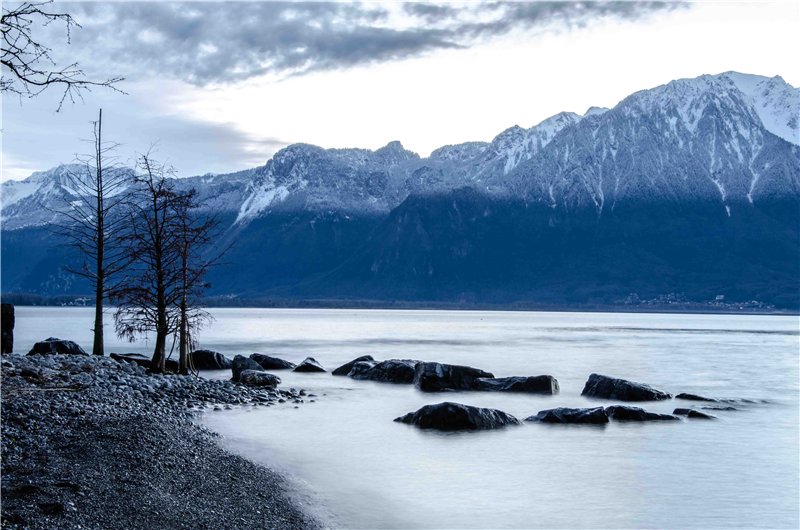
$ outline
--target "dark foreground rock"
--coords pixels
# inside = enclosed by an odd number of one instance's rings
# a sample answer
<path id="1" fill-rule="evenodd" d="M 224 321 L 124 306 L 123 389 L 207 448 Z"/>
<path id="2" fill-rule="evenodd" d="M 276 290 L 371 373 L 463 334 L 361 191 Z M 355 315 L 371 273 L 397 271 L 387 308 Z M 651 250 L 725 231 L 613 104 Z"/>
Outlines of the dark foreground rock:
<path id="1" fill-rule="evenodd" d="M 415 365 L 413 383 L 416 388 L 424 392 L 438 392 L 452 390 L 473 390 L 477 378 L 493 378 L 494 374 L 472 367 L 446 364 L 434 362 L 422 362 Z"/>
<path id="2" fill-rule="evenodd" d="M 545 423 L 584 424 L 605 424 L 609 422 L 608 416 L 604 407 L 588 408 L 569 408 L 561 407 L 540 411 L 534 416 L 526 418 L 525 421 L 533 421 Z"/>
<path id="3" fill-rule="evenodd" d="M 366 355 L 357 358 L 337 368 L 331 372 L 332 375 L 337 376 L 347 376 L 350 372 L 356 363 L 361 362 L 375 361 L 371 355 Z"/>
<path id="4" fill-rule="evenodd" d="M 421 361 L 406 359 L 391 359 L 379 362 L 371 361 L 363 361 L 355 363 L 352 370 L 348 375 L 353 379 L 402 384 L 410 384 L 414 379 L 415 367 Z"/>
<path id="5" fill-rule="evenodd" d="M 688 400 L 692 401 L 713 402 L 718 402 L 718 400 L 716 399 L 688 393 L 680 393 L 675 396 L 676 399 Z"/>
<path id="6" fill-rule="evenodd" d="M 302 399 L 297 392 L 257 389 L 227 381 L 172 375 L 145 375 L 143 368 L 101 357 L 52 355 L 28 357 L 13 355 L 4 358 L 2 369 L 2 528 L 39 530 L 84 529 L 163 529 L 316 528 L 320 525 L 302 511 L 283 493 L 290 489 L 280 475 L 222 450 L 218 437 L 192 422 L 190 409 L 196 405 L 270 404 L 282 399 Z"/>
<path id="7" fill-rule="evenodd" d="M 72 341 L 51 337 L 42 341 L 35 343 L 33 347 L 27 355 L 65 354 L 74 355 L 88 355 L 78 344 Z"/>
<path id="8" fill-rule="evenodd" d="M 239 381 L 240 373 L 247 370 L 263 371 L 264 369 L 255 361 L 247 357 L 240 355 L 236 355 L 233 360 L 231 365 L 232 375 L 232 381 Z"/>
<path id="9" fill-rule="evenodd" d="M 581 395 L 594 398 L 611 399 L 623 401 L 650 401 L 670 399 L 671 395 L 653 388 L 647 385 L 622 379 L 613 378 L 606 376 L 593 373 L 589 376 Z"/>
<path id="10" fill-rule="evenodd" d="M 306 373 L 325 372 L 327 371 L 312 357 L 308 357 L 293 369 L 294 372 Z"/>
<path id="11" fill-rule="evenodd" d="M 245 370 L 240 373 L 239 382 L 250 386 L 274 388 L 281 383 L 281 379 L 273 374 L 263 371 L 249 370 Z"/>
<path id="12" fill-rule="evenodd" d="M 152 357 L 137 353 L 110 353 L 110 358 L 120 362 L 131 362 L 146 369 L 149 369 L 151 365 L 151 358 Z M 179 368 L 179 363 L 173 359 L 165 359 L 165 371 L 173 373 L 177 373 Z"/>
<path id="13" fill-rule="evenodd" d="M 678 421 L 681 419 L 673 415 L 650 412 L 638 407 L 624 406 L 610 406 L 605 409 L 609 418 L 616 421 Z"/>
<path id="14" fill-rule="evenodd" d="M 15 325 L 15 310 L 13 304 L 0 304 L 0 326 L 1 330 L 0 341 L 0 353 L 5 354 L 13 353 L 13 333 Z"/>
<path id="15" fill-rule="evenodd" d="M 481 408 L 450 402 L 444 402 L 439 404 L 427 405 L 416 411 L 395 419 L 394 421 L 414 425 L 423 429 L 433 429 L 445 431 L 470 430 L 487 430 L 500 428 L 510 425 L 517 425 L 521 423 L 516 418 L 502 411 L 486 408 Z"/>
<path id="16" fill-rule="evenodd" d="M 716 417 L 693 409 L 687 408 L 677 408 L 673 410 L 673 414 L 677 415 L 686 416 L 693 419 L 702 419 L 709 420 L 716 419 Z"/>
<path id="17" fill-rule="evenodd" d="M 279 358 L 264 354 L 254 353 L 249 357 L 266 370 L 275 370 L 292 369 L 297 366 L 293 363 Z"/>
<path id="18" fill-rule="evenodd" d="M 546 375 L 525 377 L 519 376 L 515 377 L 495 378 L 477 378 L 474 385 L 474 390 L 487 391 L 514 392 L 555 395 L 559 392 L 559 385 L 557 380 L 552 376 Z"/>
<path id="19" fill-rule="evenodd" d="M 196 370 L 213 370 L 230 369 L 232 365 L 232 361 L 223 355 L 221 353 L 209 350 L 196 350 L 188 354 L 188 362 L 190 367 Z"/>

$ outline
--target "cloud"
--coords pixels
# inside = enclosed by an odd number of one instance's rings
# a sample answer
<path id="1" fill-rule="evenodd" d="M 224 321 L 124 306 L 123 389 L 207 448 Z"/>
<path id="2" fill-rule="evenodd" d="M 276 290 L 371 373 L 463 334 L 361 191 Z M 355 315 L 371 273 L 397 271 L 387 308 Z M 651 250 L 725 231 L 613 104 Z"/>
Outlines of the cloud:
<path id="1" fill-rule="evenodd" d="M 82 66 L 88 71 L 127 76 L 133 79 L 152 76 L 176 78 L 200 86 L 233 83 L 266 74 L 289 76 L 324 70 L 333 70 L 418 56 L 444 49 L 466 48 L 513 32 L 582 26 L 607 17 L 634 20 L 656 13 L 686 7 L 688 3 L 671 1 L 651 2 L 616 1 L 576 2 L 471 2 L 462 4 L 418 2 L 400 4 L 384 3 L 301 2 L 125 2 L 61 4 L 72 12 L 83 28 L 73 33 L 69 53 L 79 53 Z"/>

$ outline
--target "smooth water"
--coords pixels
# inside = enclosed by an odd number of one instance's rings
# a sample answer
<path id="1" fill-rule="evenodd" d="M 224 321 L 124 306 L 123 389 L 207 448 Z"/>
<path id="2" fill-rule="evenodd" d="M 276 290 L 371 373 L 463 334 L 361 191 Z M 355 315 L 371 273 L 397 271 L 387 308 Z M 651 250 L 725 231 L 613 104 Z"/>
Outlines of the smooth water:
<path id="1" fill-rule="evenodd" d="M 412 528 L 799 527 L 799 333 L 797 316 L 345 310 L 214 309 L 215 323 L 202 333 L 202 346 L 228 354 L 273 353 L 297 363 L 310 354 L 330 370 L 364 353 L 379 359 L 410 358 L 476 366 L 500 376 L 551 374 L 560 380 L 561 394 L 554 396 L 472 393 L 422 394 L 409 385 L 380 384 L 321 374 L 278 372 L 284 383 L 317 395 L 316 402 L 205 413 L 202 422 L 225 436 L 223 443 L 236 452 L 287 473 L 332 526 L 354 528 Z M 662 390 L 768 401 L 733 412 L 714 412 L 719 420 L 634 424 L 612 423 L 604 427 L 526 424 L 497 431 L 448 434 L 419 430 L 391 420 L 422 405 L 447 400 L 501 409 L 521 419 L 546 408 L 608 404 L 579 397 L 584 383 L 591 371 L 647 383 Z M 91 309 L 21 308 L 17 308 L 17 351 L 28 349 L 33 341 L 55 334 L 90 346 Z M 675 406 L 703 405 L 675 400 L 644 405 L 655 412 L 671 412 Z M 149 345 L 128 345 L 109 340 L 107 351 L 149 351 Z"/>

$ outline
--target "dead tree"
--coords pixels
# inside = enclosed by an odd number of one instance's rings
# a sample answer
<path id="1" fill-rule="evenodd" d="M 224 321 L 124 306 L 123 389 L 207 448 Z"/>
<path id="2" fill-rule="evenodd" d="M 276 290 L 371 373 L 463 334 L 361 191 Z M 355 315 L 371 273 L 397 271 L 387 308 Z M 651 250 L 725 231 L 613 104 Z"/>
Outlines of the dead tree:
<path id="1" fill-rule="evenodd" d="M 52 0 L 40 2 L 25 2 L 13 8 L 3 7 L 0 17 L 0 31 L 2 35 L 2 44 L 0 48 L 0 64 L 2 64 L 2 77 L 0 77 L 0 92 L 14 94 L 23 97 L 34 97 L 50 87 L 57 87 L 63 91 L 58 106 L 59 111 L 66 99 L 74 103 L 76 97 L 81 99 L 83 91 L 90 91 L 95 87 L 106 87 L 121 92 L 115 85 L 124 80 L 121 76 L 99 81 L 88 80 L 77 62 L 59 66 L 52 57 L 52 49 L 44 44 L 35 34 L 36 28 L 58 23 L 65 25 L 66 40 L 69 45 L 73 28 L 81 27 L 70 14 L 51 9 Z"/>
<path id="2" fill-rule="evenodd" d="M 95 293 L 95 309 L 93 355 L 104 355 L 103 318 L 103 303 L 108 294 L 116 288 L 114 282 L 129 263 L 129 256 L 120 242 L 127 222 L 122 213 L 122 206 L 126 201 L 126 194 L 132 182 L 130 172 L 117 166 L 113 155 L 116 145 L 102 141 L 102 112 L 101 108 L 97 121 L 93 123 L 93 140 L 94 154 L 81 158 L 82 170 L 69 173 L 68 178 L 75 193 L 66 208 L 60 214 L 68 221 L 56 230 L 79 251 L 83 261 L 78 267 L 66 267 L 69 271 L 88 280 Z"/>

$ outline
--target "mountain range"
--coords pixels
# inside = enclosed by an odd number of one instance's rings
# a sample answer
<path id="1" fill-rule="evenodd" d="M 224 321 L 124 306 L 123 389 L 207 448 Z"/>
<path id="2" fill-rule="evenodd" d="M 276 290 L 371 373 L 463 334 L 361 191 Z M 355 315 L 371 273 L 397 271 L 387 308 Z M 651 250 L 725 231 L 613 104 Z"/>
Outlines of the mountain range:
<path id="1" fill-rule="evenodd" d="M 511 127 L 489 141 L 443 146 L 424 159 L 394 141 L 379 149 L 328 149 L 297 143 L 278 151 L 264 166 L 234 173 L 176 179 L 177 187 L 198 189 L 207 209 L 218 213 L 225 226 L 217 244 L 232 244 L 225 261 L 212 275 L 212 296 L 243 300 L 354 300 L 479 303 L 605 304 L 676 296 L 699 302 L 723 298 L 740 302 L 754 301 L 783 308 L 800 307 L 800 91 L 781 79 L 730 72 L 679 80 L 632 94 L 610 109 L 594 107 L 581 115 L 564 111 L 531 128 Z M 74 168 L 65 165 L 2 184 L 2 280 L 4 293 L 83 294 L 89 290 L 62 270 L 73 257 L 47 228 L 76 197 L 67 177 Z"/>

